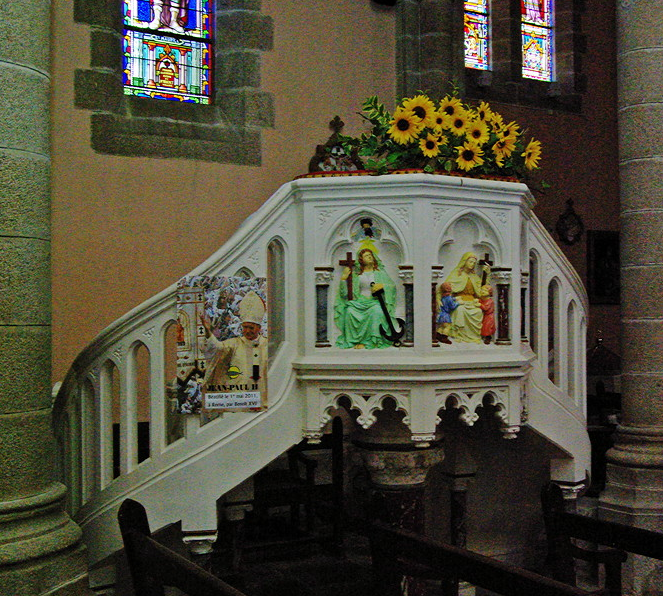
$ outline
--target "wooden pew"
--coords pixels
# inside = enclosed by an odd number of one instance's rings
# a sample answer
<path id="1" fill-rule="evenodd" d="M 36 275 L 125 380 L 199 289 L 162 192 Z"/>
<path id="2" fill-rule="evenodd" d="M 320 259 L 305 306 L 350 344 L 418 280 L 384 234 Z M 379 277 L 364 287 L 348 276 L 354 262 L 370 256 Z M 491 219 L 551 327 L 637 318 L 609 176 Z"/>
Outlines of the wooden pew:
<path id="1" fill-rule="evenodd" d="M 206 571 L 197 565 L 159 543 L 152 538 L 145 509 L 139 502 L 127 498 L 119 508 L 118 519 L 136 596 L 164 596 L 164 586 L 176 587 L 190 596 L 245 596 L 244 594 Z"/>
<path id="2" fill-rule="evenodd" d="M 458 581 L 462 580 L 505 596 L 573 596 L 606 595 L 605 590 L 587 591 L 471 551 L 439 542 L 411 532 L 395 529 L 378 522 L 374 522 L 365 527 L 370 539 L 376 583 L 376 594 L 383 596 L 400 596 L 403 575 L 441 581 L 443 596 L 456 596 L 458 592 Z"/>
<path id="3" fill-rule="evenodd" d="M 542 490 L 542 504 L 548 544 L 548 560 L 555 578 L 575 585 L 574 559 L 581 559 L 604 565 L 605 569 L 605 585 L 609 596 L 621 596 L 621 567 L 630 553 L 663 560 L 663 533 L 655 532 L 618 523 L 600 520 L 565 511 L 563 493 L 559 486 L 551 482 L 545 485 Z M 574 539 L 590 542 L 602 548 L 592 549 L 575 545 Z"/>

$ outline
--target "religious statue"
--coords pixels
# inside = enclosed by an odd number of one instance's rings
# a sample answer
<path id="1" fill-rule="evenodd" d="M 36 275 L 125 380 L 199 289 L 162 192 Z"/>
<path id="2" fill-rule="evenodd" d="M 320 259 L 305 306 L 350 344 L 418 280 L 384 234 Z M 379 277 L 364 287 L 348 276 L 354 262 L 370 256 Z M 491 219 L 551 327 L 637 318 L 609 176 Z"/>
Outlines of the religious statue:
<path id="1" fill-rule="evenodd" d="M 451 283 L 446 282 L 439 285 L 437 289 L 437 296 L 438 316 L 436 322 L 436 327 L 437 337 L 441 343 L 450 344 L 452 343 L 449 337 L 451 329 L 451 313 L 459 306 L 459 302 L 452 295 Z"/>
<path id="2" fill-rule="evenodd" d="M 495 315 L 495 309 L 494 302 L 492 297 L 493 293 L 493 288 L 489 285 L 484 285 L 482 288 L 482 296 L 479 300 L 481 308 L 483 312 L 483 316 L 481 332 L 482 339 L 485 344 L 490 344 L 492 337 L 496 330 Z"/>
<path id="3" fill-rule="evenodd" d="M 490 265 L 487 258 L 482 262 L 483 278 L 478 275 L 475 271 L 478 260 L 474 252 L 467 252 L 461 258 L 458 264 L 451 272 L 441 286 L 449 285 L 445 288 L 450 292 L 450 296 L 456 300 L 457 304 L 450 312 L 451 323 L 447 335 L 461 342 L 482 343 L 482 326 L 484 318 L 484 310 L 482 310 L 481 299 L 487 297 L 486 282 L 487 275 L 490 271 Z M 441 290 L 439 294 L 445 294 Z"/>
<path id="4" fill-rule="evenodd" d="M 335 307 L 335 321 L 341 333 L 336 342 L 339 348 L 384 348 L 400 344 L 393 327 L 396 293 L 395 286 L 372 249 L 363 247 L 358 253 L 356 262 L 352 260 L 350 252 L 347 260 L 340 264 L 347 264 L 342 275 Z"/>

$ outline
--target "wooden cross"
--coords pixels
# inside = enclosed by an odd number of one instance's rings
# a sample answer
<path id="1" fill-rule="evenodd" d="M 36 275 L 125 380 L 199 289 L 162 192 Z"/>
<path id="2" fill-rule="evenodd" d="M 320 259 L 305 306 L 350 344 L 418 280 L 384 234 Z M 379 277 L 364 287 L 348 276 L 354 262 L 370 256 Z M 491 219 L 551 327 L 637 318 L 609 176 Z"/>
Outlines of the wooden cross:
<path id="1" fill-rule="evenodd" d="M 489 253 L 485 253 L 485 254 L 484 258 L 479 261 L 479 265 L 482 267 L 487 264 L 492 268 L 493 262 L 489 260 Z M 487 279 L 487 272 L 483 270 L 481 284 L 482 288 L 486 283 Z"/>
<path id="2" fill-rule="evenodd" d="M 346 260 L 340 260 L 338 265 L 349 267 L 350 273 L 346 280 L 347 288 L 348 300 L 353 300 L 353 279 L 352 274 L 355 261 L 352 257 L 352 252 L 346 252 Z"/>

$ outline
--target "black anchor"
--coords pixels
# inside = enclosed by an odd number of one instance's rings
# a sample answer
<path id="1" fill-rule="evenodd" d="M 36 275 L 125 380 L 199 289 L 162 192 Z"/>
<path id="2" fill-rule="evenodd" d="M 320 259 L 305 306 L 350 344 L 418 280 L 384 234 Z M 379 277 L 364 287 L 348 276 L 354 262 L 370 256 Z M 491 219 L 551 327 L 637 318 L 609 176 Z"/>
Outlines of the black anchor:
<path id="1" fill-rule="evenodd" d="M 382 310 L 390 329 L 390 334 L 388 335 L 381 324 L 380 327 L 380 332 L 383 337 L 392 343 L 395 347 L 399 347 L 401 344 L 400 338 L 405 334 L 405 322 L 401 318 L 396 318 L 397 323 L 400 325 L 400 331 L 396 331 L 384 299 L 384 289 L 380 288 L 372 293 L 373 296 L 378 299 Z M 374 282 L 370 284 L 374 287 Z"/>

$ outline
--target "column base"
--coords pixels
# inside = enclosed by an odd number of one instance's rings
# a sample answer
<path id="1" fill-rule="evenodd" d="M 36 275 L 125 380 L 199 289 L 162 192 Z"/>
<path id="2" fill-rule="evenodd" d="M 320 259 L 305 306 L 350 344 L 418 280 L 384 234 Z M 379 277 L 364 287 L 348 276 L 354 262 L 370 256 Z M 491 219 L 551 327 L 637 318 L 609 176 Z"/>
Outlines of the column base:
<path id="1" fill-rule="evenodd" d="M 80 542 L 82 533 L 80 529 L 63 510 L 63 501 L 66 490 L 62 484 L 54 483 L 42 493 L 25 498 L 0 503 L 0 593 L 15 596 L 57 595 L 62 596 L 89 594 L 87 562 L 84 548 Z"/>
<path id="2" fill-rule="evenodd" d="M 599 518 L 649 530 L 663 532 L 663 469 L 636 467 L 629 467 L 614 463 L 608 463 L 606 486 L 599 498 Z M 623 568 L 623 595 L 663 596 L 663 562 L 639 556 L 630 555 Z"/>

